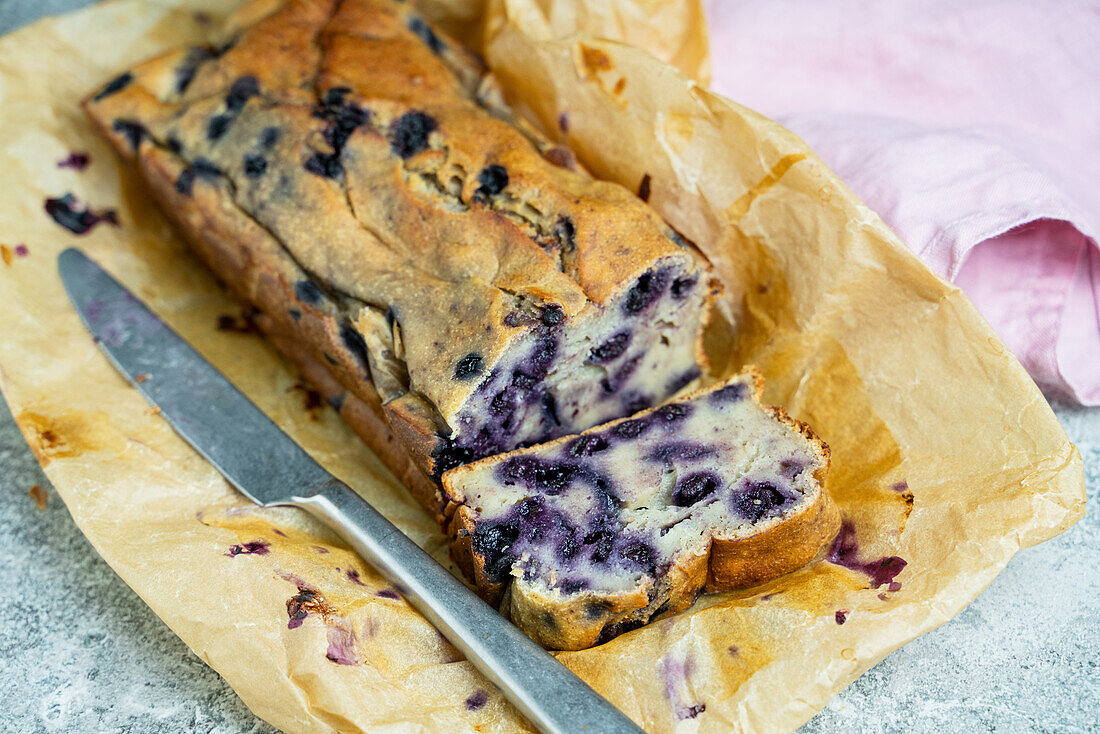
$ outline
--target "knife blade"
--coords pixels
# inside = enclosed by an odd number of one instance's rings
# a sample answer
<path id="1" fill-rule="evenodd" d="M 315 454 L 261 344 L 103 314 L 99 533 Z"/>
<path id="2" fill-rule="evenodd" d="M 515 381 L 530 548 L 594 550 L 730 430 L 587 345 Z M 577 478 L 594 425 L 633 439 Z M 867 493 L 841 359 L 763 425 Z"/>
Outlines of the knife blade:
<path id="1" fill-rule="evenodd" d="M 600 732 L 637 734 L 643 730 L 483 601 L 349 487 L 326 471 L 183 339 L 117 281 L 76 248 L 68 248 L 58 256 L 58 269 L 69 298 L 97 343 L 117 369 L 154 405 L 175 430 L 245 496 L 262 506 L 285 505 L 300 507 L 331 527 L 505 694 L 508 700 L 541 731 L 553 733 Z"/>

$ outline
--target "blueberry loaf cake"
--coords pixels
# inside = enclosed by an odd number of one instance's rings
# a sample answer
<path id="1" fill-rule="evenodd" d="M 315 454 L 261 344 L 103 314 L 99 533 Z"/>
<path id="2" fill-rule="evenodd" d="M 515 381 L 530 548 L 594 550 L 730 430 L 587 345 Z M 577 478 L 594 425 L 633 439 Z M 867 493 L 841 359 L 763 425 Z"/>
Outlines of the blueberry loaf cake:
<path id="1" fill-rule="evenodd" d="M 696 382 L 704 367 L 701 336 L 716 289 L 704 258 L 628 189 L 590 177 L 564 148 L 553 146 L 510 113 L 477 57 L 418 17 L 407 3 L 384 0 L 261 0 L 247 5 L 231 21 L 221 45 L 186 49 L 148 61 L 112 80 L 85 103 L 86 110 L 126 160 L 135 166 L 166 213 L 175 220 L 195 250 L 236 295 L 252 306 L 272 340 L 322 381 L 341 386 L 352 424 L 428 508 L 443 512 L 437 484 L 443 471 L 479 458 L 562 436 L 655 405 Z"/>
<path id="2" fill-rule="evenodd" d="M 820 486 L 828 449 L 780 410 L 760 408 L 756 378 L 747 375 L 672 403 L 664 402 L 697 385 L 706 367 L 701 338 L 718 287 L 704 258 L 629 190 L 588 176 L 568 150 L 552 144 L 510 112 L 478 58 L 419 18 L 407 3 L 385 0 L 254 0 L 231 18 L 221 42 L 162 55 L 114 78 L 85 102 L 86 110 L 210 268 L 252 311 L 264 334 L 315 384 L 449 534 L 453 555 L 484 596 L 497 603 L 527 632 L 548 647 L 580 648 L 611 637 L 664 611 L 685 608 L 704 587 L 715 590 L 756 583 L 805 564 L 835 528 L 836 515 Z"/>
<path id="3" fill-rule="evenodd" d="M 580 650 L 648 622 L 655 614 L 687 608 L 704 588 L 713 592 L 761 583 L 806 565 L 837 532 L 840 518 L 821 483 L 829 463 L 829 450 L 808 428 L 779 409 L 760 405 L 761 382 L 754 370 L 645 412 L 544 444 L 485 459 L 452 470 L 443 476 L 445 496 L 455 506 L 456 546 L 480 588 L 502 598 L 502 610 L 545 647 Z"/>

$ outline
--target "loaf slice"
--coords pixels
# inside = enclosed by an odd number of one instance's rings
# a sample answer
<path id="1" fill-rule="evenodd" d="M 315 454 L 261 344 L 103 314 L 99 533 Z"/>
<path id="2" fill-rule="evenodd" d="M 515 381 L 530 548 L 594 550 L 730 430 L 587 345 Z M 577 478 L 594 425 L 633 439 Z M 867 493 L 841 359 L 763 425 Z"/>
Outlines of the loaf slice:
<path id="1" fill-rule="evenodd" d="M 806 427 L 780 409 L 759 404 L 763 380 L 752 370 L 645 412 L 545 444 L 485 459 L 451 470 L 443 476 L 444 495 L 454 506 L 452 529 L 459 550 L 483 594 L 502 598 L 501 610 L 540 644 L 553 649 L 582 649 L 649 622 L 654 615 L 686 609 L 703 589 L 718 591 L 762 583 L 807 564 L 838 531 L 840 516 L 821 485 L 829 464 L 829 448 Z"/>
<path id="2" fill-rule="evenodd" d="M 143 180 L 198 253 L 236 295 L 260 311 L 281 341 L 324 368 L 387 428 L 369 442 L 402 476 L 411 462 L 431 481 L 415 481 L 421 502 L 439 514 L 442 498 L 423 489 L 448 469 L 471 460 L 572 433 L 660 402 L 697 380 L 705 365 L 700 338 L 716 288 L 704 258 L 629 190 L 591 177 L 574 165 L 572 155 L 514 121 L 477 57 L 426 23 L 407 3 L 384 0 L 263 0 L 246 5 L 217 44 L 170 53 L 129 70 L 99 89 L 84 105 L 95 122 Z M 384 444 L 395 435 L 402 451 Z"/>

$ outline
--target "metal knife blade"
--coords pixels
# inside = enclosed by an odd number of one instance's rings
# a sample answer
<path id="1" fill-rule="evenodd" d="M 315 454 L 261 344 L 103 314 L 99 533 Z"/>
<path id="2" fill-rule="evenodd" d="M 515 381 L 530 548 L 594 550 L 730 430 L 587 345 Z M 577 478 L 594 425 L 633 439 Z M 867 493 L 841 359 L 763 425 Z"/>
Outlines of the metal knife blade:
<path id="1" fill-rule="evenodd" d="M 70 247 L 59 255 L 58 268 L 67 293 L 99 347 L 184 439 L 215 466 L 240 491 L 258 504 L 299 506 L 332 527 L 448 639 L 478 667 L 532 723 L 545 732 L 601 732 L 638 734 L 640 728 L 468 589 L 351 489 L 329 474 L 198 353 L 126 289 L 80 251 Z"/>
<path id="2" fill-rule="evenodd" d="M 303 488 L 322 484 L 328 474 L 248 399 L 194 349 L 99 266 L 72 247 L 60 253 L 58 264 L 62 281 L 81 318 L 110 360 L 149 401 L 161 409 L 161 415 L 239 490 L 258 504 L 269 505 L 290 502 Z"/>

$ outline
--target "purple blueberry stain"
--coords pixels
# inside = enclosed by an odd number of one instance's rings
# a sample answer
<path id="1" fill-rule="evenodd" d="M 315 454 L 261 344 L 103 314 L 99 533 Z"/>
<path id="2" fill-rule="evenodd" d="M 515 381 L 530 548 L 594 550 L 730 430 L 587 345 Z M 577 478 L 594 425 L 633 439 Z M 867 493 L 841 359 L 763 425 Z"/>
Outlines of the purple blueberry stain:
<path id="1" fill-rule="evenodd" d="M 656 270 L 649 270 L 641 275 L 627 293 L 622 306 L 628 315 L 635 315 L 645 310 L 661 297 L 671 277 L 671 272 L 669 268 L 663 268 Z"/>
<path id="2" fill-rule="evenodd" d="M 487 703 L 489 698 L 487 692 L 479 689 L 469 696 L 465 701 L 466 708 L 470 711 L 477 711 L 484 707 Z"/>
<path id="3" fill-rule="evenodd" d="M 247 178 L 257 178 L 263 175 L 267 169 L 267 160 L 258 154 L 246 154 L 243 159 L 244 171 Z"/>
<path id="4" fill-rule="evenodd" d="M 615 334 L 603 343 L 592 349 L 590 353 L 589 362 L 596 364 L 602 364 L 618 358 L 627 350 L 632 338 L 632 333 L 629 331 L 624 331 Z"/>
<path id="5" fill-rule="evenodd" d="M 262 539 L 241 544 L 237 544 L 230 547 L 224 555 L 228 557 L 235 557 L 241 555 L 267 555 L 270 551 L 270 544 Z"/>
<path id="6" fill-rule="evenodd" d="M 517 456 L 504 461 L 496 470 L 503 483 L 507 485 L 521 484 L 530 490 L 541 490 L 549 494 L 558 494 L 568 486 L 578 471 L 576 467 L 568 464 L 551 462 L 534 456 Z"/>
<path id="7" fill-rule="evenodd" d="M 18 257 L 26 257 L 29 253 L 28 247 L 22 243 L 15 246 L 14 250 L 14 254 Z"/>
<path id="8" fill-rule="evenodd" d="M 288 537 L 286 533 L 281 530 L 277 528 L 272 528 L 272 532 L 273 532 L 278 535 L 285 538 Z"/>
<path id="9" fill-rule="evenodd" d="M 700 376 L 701 372 L 698 367 L 692 367 L 673 378 L 668 384 L 667 390 L 670 395 L 678 392 Z"/>
<path id="10" fill-rule="evenodd" d="M 717 448 L 690 441 L 672 441 L 660 445 L 654 449 L 645 457 L 647 461 L 658 463 L 672 463 L 697 460 L 717 454 Z"/>
<path id="11" fill-rule="evenodd" d="M 785 506 L 791 502 L 791 498 L 777 487 L 774 483 L 764 480 L 748 480 L 741 483 L 739 487 L 731 494 L 731 503 L 734 510 L 740 517 L 755 523 L 767 517 L 774 517 L 780 514 Z"/>
<path id="12" fill-rule="evenodd" d="M 542 324 L 547 327 L 554 327 L 560 325 L 565 319 L 565 313 L 560 304 L 550 304 L 541 310 L 540 320 Z"/>
<path id="13" fill-rule="evenodd" d="M 298 593 L 290 598 L 286 603 L 288 616 L 288 629 L 296 629 L 301 627 L 311 608 L 316 606 L 318 602 L 318 593 L 314 590 L 303 586 L 299 586 Z"/>
<path id="14" fill-rule="evenodd" d="M 849 614 L 849 610 L 837 610 L 835 613 L 835 621 L 837 625 L 843 625 L 847 620 Z"/>
<path id="15" fill-rule="evenodd" d="M 563 253 L 572 253 L 576 248 L 576 231 L 574 223 L 571 218 L 562 215 L 555 224 L 553 231 L 554 237 Z"/>
<path id="16" fill-rule="evenodd" d="M 702 703 L 692 705 L 682 708 L 677 711 L 677 718 L 681 720 L 688 719 L 693 719 L 706 710 L 706 706 Z"/>
<path id="17" fill-rule="evenodd" d="M 561 422 L 558 415 L 556 400 L 553 394 L 549 392 L 543 392 L 541 399 L 544 412 L 549 421 L 556 426 L 561 426 Z"/>
<path id="18" fill-rule="evenodd" d="M 208 122 L 206 135 L 208 139 L 212 141 L 217 140 L 224 135 L 233 119 L 233 116 L 226 114 L 218 114 L 211 117 Z"/>
<path id="19" fill-rule="evenodd" d="M 723 405 L 738 402 L 744 399 L 748 393 L 747 386 L 743 383 L 735 383 L 724 387 L 711 393 L 708 397 L 709 402 L 716 405 Z"/>
<path id="20" fill-rule="evenodd" d="M 423 112 L 414 110 L 404 114 L 392 123 L 390 129 L 390 142 L 392 151 L 401 158 L 406 159 L 428 148 L 428 137 L 438 126 L 436 120 Z"/>
<path id="21" fill-rule="evenodd" d="M 611 433 L 618 439 L 626 441 L 637 439 L 650 428 L 651 422 L 645 418 L 626 420 L 616 425 L 611 429 Z"/>
<path id="22" fill-rule="evenodd" d="M 433 478 L 438 479 L 442 474 L 451 469 L 473 461 L 477 456 L 472 448 L 456 445 L 448 438 L 440 437 L 440 444 L 432 451 L 433 467 L 432 472 Z"/>
<path id="23" fill-rule="evenodd" d="M 128 86 L 132 82 L 134 78 L 132 73 L 128 71 L 121 74 L 110 81 L 93 97 L 93 102 L 98 102 L 107 97 L 114 94 Z"/>
<path id="24" fill-rule="evenodd" d="M 369 374 L 369 363 L 368 350 L 363 336 L 351 325 L 344 323 L 340 329 L 340 337 L 350 353 L 355 356 L 365 374 Z"/>
<path id="25" fill-rule="evenodd" d="M 70 151 L 67 157 L 57 162 L 57 168 L 69 168 L 78 171 L 82 171 L 86 168 L 90 161 L 90 157 L 86 152 Z"/>
<path id="26" fill-rule="evenodd" d="M 653 572 L 655 551 L 648 543 L 640 540 L 628 541 L 628 542 L 618 549 L 618 555 L 623 561 L 622 565 Z"/>
<path id="27" fill-rule="evenodd" d="M 575 594 L 590 587 L 590 583 L 587 579 L 581 578 L 575 578 L 569 577 L 558 582 L 557 587 L 563 594 Z"/>
<path id="28" fill-rule="evenodd" d="M 456 365 L 454 374 L 454 378 L 458 380 L 467 380 L 481 373 L 483 366 L 483 359 L 481 355 L 475 352 L 471 352 L 460 359 Z"/>
<path id="29" fill-rule="evenodd" d="M 198 157 L 180 173 L 175 183 L 175 188 L 178 193 L 188 196 L 192 193 L 194 181 L 214 181 L 223 174 L 222 170 L 206 158 Z"/>
<path id="30" fill-rule="evenodd" d="M 355 648 L 355 636 L 351 629 L 344 625 L 333 625 L 328 628 L 327 633 L 328 646 L 326 652 L 326 658 L 332 662 L 341 665 L 355 665 L 359 663 Z"/>
<path id="31" fill-rule="evenodd" d="M 909 487 L 907 481 L 903 480 L 893 484 L 891 487 L 892 491 L 897 493 L 902 494 L 908 491 Z"/>
<path id="32" fill-rule="evenodd" d="M 676 300 L 681 300 L 691 293 L 697 282 L 697 276 L 692 275 L 678 278 L 674 280 L 671 286 L 670 291 L 672 298 Z"/>
<path id="33" fill-rule="evenodd" d="M 606 438 L 596 434 L 582 434 L 570 442 L 566 450 L 569 456 L 576 458 L 587 457 L 604 451 L 611 447 Z"/>
<path id="34" fill-rule="evenodd" d="M 873 590 L 886 585 L 889 592 L 900 590 L 901 584 L 893 579 L 907 566 L 907 561 L 897 556 L 886 556 L 871 560 L 865 560 L 860 557 L 855 527 L 851 520 L 842 521 L 841 528 L 833 542 L 826 557 L 829 562 L 868 576 Z"/>
<path id="35" fill-rule="evenodd" d="M 645 625 L 645 620 L 641 619 L 634 619 L 621 622 L 616 622 L 604 626 L 597 638 L 595 644 L 600 645 L 618 636 L 637 629 Z"/>
<path id="36" fill-rule="evenodd" d="M 101 222 L 106 222 L 115 226 L 119 225 L 117 214 L 112 208 L 97 212 L 86 206 L 81 208 L 76 198 L 69 192 L 60 197 L 46 199 L 44 205 L 45 212 L 59 225 L 73 233 L 80 235 L 85 234 Z"/>
<path id="37" fill-rule="evenodd" d="M 688 689 L 688 682 L 694 671 L 694 661 L 689 657 L 679 658 L 670 653 L 660 658 L 657 665 L 658 672 L 664 680 L 665 686 L 665 698 L 669 701 L 675 716 L 680 720 L 695 718 L 706 710 L 706 705 L 702 702 L 687 703 L 681 694 Z"/>
<path id="38" fill-rule="evenodd" d="M 314 117 L 325 120 L 324 138 L 332 148 L 332 153 L 316 152 L 306 160 L 304 165 L 307 171 L 324 178 L 337 179 L 343 176 L 344 170 L 341 160 L 343 152 L 348 140 L 356 129 L 367 122 L 370 116 L 368 111 L 346 99 L 352 90 L 347 87 L 335 87 L 328 90 L 314 112 Z"/>
<path id="39" fill-rule="evenodd" d="M 315 305 L 323 300 L 323 294 L 319 287 L 310 280 L 300 280 L 295 285 L 295 295 L 298 300 L 309 305 Z"/>
<path id="40" fill-rule="evenodd" d="M 222 137 L 232 123 L 243 109 L 249 99 L 260 94 L 258 81 L 255 76 L 247 75 L 236 79 L 231 86 L 224 101 L 226 112 L 214 116 L 209 120 L 207 128 L 207 136 L 209 140 L 216 140 Z"/>
<path id="41" fill-rule="evenodd" d="M 674 403 L 661 406 L 654 413 L 656 422 L 660 424 L 670 425 L 675 424 L 680 422 L 691 414 L 693 408 L 689 405 L 681 403 Z"/>
<path id="42" fill-rule="evenodd" d="M 472 538 L 472 546 L 474 553 L 481 557 L 486 576 L 491 582 L 500 583 L 506 579 L 517 557 L 512 548 L 519 537 L 520 530 L 518 522 L 513 521 L 478 523 Z"/>
<path id="43" fill-rule="evenodd" d="M 361 579 L 359 572 L 355 569 L 347 569 L 345 574 L 349 580 L 356 584 L 360 586 L 368 586 Z"/>
<path id="44" fill-rule="evenodd" d="M 321 546 L 314 545 L 310 547 L 316 552 L 320 554 L 327 554 L 330 552 L 329 549 Z"/>
<path id="45" fill-rule="evenodd" d="M 280 128 L 273 126 L 268 126 L 260 133 L 259 144 L 263 149 L 268 150 L 275 146 L 281 136 L 281 132 Z"/>
<path id="46" fill-rule="evenodd" d="M 401 598 L 399 594 L 395 591 L 390 589 L 383 589 L 376 592 L 376 596 L 387 599 L 396 600 L 400 600 Z"/>
<path id="47" fill-rule="evenodd" d="M 199 67 L 203 62 L 216 57 L 216 53 L 213 49 L 206 47 L 197 47 L 189 49 L 182 62 L 175 69 L 176 82 L 175 87 L 177 94 L 183 94 L 193 80 Z"/>
<path id="48" fill-rule="evenodd" d="M 643 355 L 639 354 L 624 361 L 614 373 L 604 379 L 602 383 L 603 390 L 607 393 L 615 393 L 622 387 L 636 370 L 639 363 Z"/>
<path id="49" fill-rule="evenodd" d="M 508 186 L 509 180 L 508 170 L 503 166 L 498 164 L 490 164 L 479 172 L 477 179 L 479 186 L 475 192 L 474 196 L 483 199 L 499 195 Z"/>
<path id="50" fill-rule="evenodd" d="M 446 49 L 446 45 L 426 22 L 421 18 L 414 15 L 410 15 L 407 22 L 407 26 L 435 55 L 439 55 Z"/>
<path id="51" fill-rule="evenodd" d="M 793 480 L 808 468 L 807 462 L 796 459 L 785 459 L 780 462 L 780 475 L 786 478 Z"/>
<path id="52" fill-rule="evenodd" d="M 639 391 L 631 391 L 622 395 L 623 412 L 629 415 L 643 411 L 652 406 L 653 402 L 653 398 L 647 394 Z"/>
<path id="53" fill-rule="evenodd" d="M 569 131 L 569 118 L 567 112 L 561 112 L 558 117 L 557 121 L 559 130 L 564 134 L 567 134 Z"/>
<path id="54" fill-rule="evenodd" d="M 244 107 L 249 99 L 260 94 L 259 83 L 255 76 L 247 75 L 238 78 L 234 81 L 229 90 L 225 99 L 225 106 L 228 111 L 235 114 L 240 112 Z"/>
<path id="55" fill-rule="evenodd" d="M 517 309 L 508 312 L 503 318 L 504 325 L 512 328 L 516 328 L 530 324 L 534 322 L 534 317 L 527 313 Z"/>
<path id="56" fill-rule="evenodd" d="M 339 157 L 334 154 L 317 152 L 310 156 L 304 163 L 304 168 L 309 172 L 322 178 L 337 179 L 343 175 L 344 169 Z"/>
<path id="57" fill-rule="evenodd" d="M 583 543 L 590 548 L 590 556 L 591 560 L 597 563 L 602 563 L 610 557 L 613 550 L 615 537 L 612 531 L 604 529 L 598 529 L 587 534 L 583 539 Z"/>
<path id="58" fill-rule="evenodd" d="M 689 507 L 694 505 L 711 495 L 721 486 L 721 479 L 715 474 L 711 472 L 696 472 L 685 476 L 678 481 L 672 493 L 671 499 L 673 504 L 680 507 Z"/>

